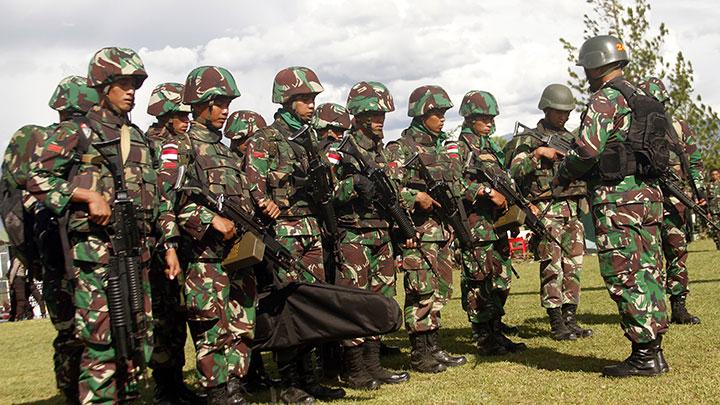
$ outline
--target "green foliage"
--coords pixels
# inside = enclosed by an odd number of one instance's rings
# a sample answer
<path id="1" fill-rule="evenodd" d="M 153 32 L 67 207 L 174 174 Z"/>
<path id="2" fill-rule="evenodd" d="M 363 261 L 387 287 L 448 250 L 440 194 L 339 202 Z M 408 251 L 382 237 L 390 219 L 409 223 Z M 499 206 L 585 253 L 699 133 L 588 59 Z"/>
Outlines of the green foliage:
<path id="1" fill-rule="evenodd" d="M 701 95 L 696 93 L 694 87 L 694 72 L 692 63 L 679 51 L 672 61 L 666 61 L 658 51 L 663 49 L 669 30 L 662 21 L 656 30 L 652 28 L 649 19 L 651 7 L 649 0 L 585 0 L 591 6 L 592 12 L 584 14 L 584 23 L 583 40 L 602 34 L 609 34 L 620 38 L 630 50 L 630 64 L 624 69 L 625 75 L 631 82 L 637 83 L 650 76 L 657 77 L 664 81 L 672 99 L 667 105 L 669 112 L 678 119 L 686 120 L 696 132 L 698 144 L 706 166 L 713 167 L 720 167 L 719 119 L 717 113 L 709 106 L 703 103 Z M 589 96 L 588 84 L 584 76 L 575 65 L 578 53 L 578 46 L 566 38 L 560 38 L 560 42 L 567 53 L 567 60 L 572 65 L 568 69 L 569 79 L 567 84 L 582 96 L 578 101 L 578 109 L 582 110 Z"/>

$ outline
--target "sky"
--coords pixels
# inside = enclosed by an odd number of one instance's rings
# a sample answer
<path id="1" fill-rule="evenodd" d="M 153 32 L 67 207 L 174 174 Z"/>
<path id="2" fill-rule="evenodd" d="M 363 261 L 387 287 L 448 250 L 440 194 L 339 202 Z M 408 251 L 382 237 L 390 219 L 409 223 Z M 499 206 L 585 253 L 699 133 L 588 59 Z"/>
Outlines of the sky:
<path id="1" fill-rule="evenodd" d="M 542 116 L 536 105 L 543 88 L 550 83 L 566 83 L 568 62 L 558 38 L 564 37 L 580 46 L 583 32 L 582 17 L 591 7 L 582 0 L 489 1 L 369 0 L 355 2 L 335 0 L 262 1 L 218 1 L 188 2 L 171 0 L 107 2 L 72 0 L 4 0 L 0 19 L 0 88 L 4 89 L 4 108 L 0 108 L 0 147 L 3 151 L 11 134 L 25 124 L 48 125 L 57 120 L 57 113 L 46 105 L 57 83 L 66 75 L 86 75 L 88 62 L 95 51 L 108 45 L 137 49 L 150 75 L 137 95 L 132 120 L 144 129 L 154 121 L 145 113 L 151 88 L 162 82 L 184 82 L 187 72 L 200 65 L 220 65 L 231 70 L 243 95 L 231 104 L 231 110 L 247 109 L 259 112 L 270 122 L 277 106 L 271 103 L 272 79 L 281 68 L 296 65 L 308 66 L 316 72 L 325 88 L 316 101 L 345 103 L 349 88 L 358 81 L 373 80 L 385 83 L 395 98 L 396 111 L 386 117 L 386 139 L 395 139 L 408 124 L 407 99 L 414 88 L 428 84 L 440 85 L 447 91 L 456 107 L 447 113 L 446 132 L 455 128 L 462 122 L 457 110 L 464 94 L 470 90 L 488 90 L 497 97 L 501 114 L 496 120 L 499 135 L 511 133 L 516 120 L 531 126 Z M 713 1 L 688 0 L 682 1 L 652 0 L 651 24 L 666 23 L 671 32 L 662 53 L 669 57 L 681 49 L 695 67 L 695 87 L 705 102 L 720 111 L 719 79 L 715 73 L 720 59 L 720 9 Z M 567 127 L 577 126 L 578 114 L 573 115 Z"/>

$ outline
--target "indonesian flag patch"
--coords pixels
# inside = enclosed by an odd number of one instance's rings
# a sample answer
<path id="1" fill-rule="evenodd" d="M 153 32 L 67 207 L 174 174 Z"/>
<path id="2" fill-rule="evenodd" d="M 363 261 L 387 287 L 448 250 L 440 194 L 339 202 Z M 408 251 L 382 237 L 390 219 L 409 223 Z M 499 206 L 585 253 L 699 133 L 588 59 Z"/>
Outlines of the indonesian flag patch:
<path id="1" fill-rule="evenodd" d="M 163 162 L 168 161 L 178 161 L 178 145 L 174 143 L 165 143 L 163 147 L 161 154 L 161 159 Z"/>
<path id="2" fill-rule="evenodd" d="M 62 151 L 62 147 L 54 143 L 52 143 L 47 146 L 47 150 L 48 150 L 55 153 L 59 153 Z"/>
<path id="3" fill-rule="evenodd" d="M 455 159 L 459 158 L 459 149 L 457 144 L 455 143 L 448 143 L 446 147 L 447 153 L 449 157 Z"/>
<path id="4" fill-rule="evenodd" d="M 339 164 L 341 160 L 341 156 L 339 152 L 334 148 L 330 148 L 326 155 L 328 159 L 331 164 L 335 165 Z"/>

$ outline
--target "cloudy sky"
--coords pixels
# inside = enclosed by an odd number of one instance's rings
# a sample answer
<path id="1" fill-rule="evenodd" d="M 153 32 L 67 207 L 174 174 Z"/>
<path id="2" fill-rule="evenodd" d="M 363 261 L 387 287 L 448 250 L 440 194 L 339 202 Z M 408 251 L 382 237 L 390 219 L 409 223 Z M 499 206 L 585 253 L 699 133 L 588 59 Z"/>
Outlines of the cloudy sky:
<path id="1" fill-rule="evenodd" d="M 133 121 L 145 129 L 152 121 L 145 111 L 150 91 L 158 83 L 168 81 L 182 82 L 192 68 L 202 65 L 221 65 L 231 70 L 243 94 L 230 108 L 256 110 L 269 120 L 277 107 L 271 103 L 271 84 L 276 71 L 289 65 L 304 65 L 315 69 L 326 89 L 317 102 L 345 102 L 349 88 L 359 80 L 377 80 L 386 84 L 395 97 L 397 110 L 387 117 L 387 138 L 394 139 L 407 124 L 407 98 L 413 89 L 426 83 L 444 86 L 457 107 L 466 91 L 476 89 L 491 91 L 499 100 L 501 114 L 497 121 L 499 133 L 510 133 L 516 119 L 531 125 L 539 118 L 537 99 L 546 84 L 566 81 L 567 62 L 558 38 L 562 36 L 580 44 L 582 36 L 582 16 L 590 7 L 582 0 L 489 1 L 369 0 L 354 2 L 334 0 L 267 1 L 262 2 L 224 1 L 181 2 L 172 0 L 107 2 L 71 0 L 7 0 L 3 1 L 0 25 L 0 85 L 5 95 L 0 114 L 0 147 L 3 151 L 10 135 L 19 127 L 29 123 L 46 125 L 56 121 L 57 115 L 46 104 L 57 82 L 69 74 L 86 74 L 89 57 L 103 46 L 131 47 L 139 52 L 150 76 L 138 93 Z M 671 32 L 663 53 L 670 55 L 681 49 L 695 65 L 696 89 L 712 107 L 720 110 L 717 67 L 720 62 L 720 8 L 712 0 L 652 1 L 651 23 L 666 22 Z M 446 130 L 452 129 L 461 122 L 456 109 L 449 111 Z"/>

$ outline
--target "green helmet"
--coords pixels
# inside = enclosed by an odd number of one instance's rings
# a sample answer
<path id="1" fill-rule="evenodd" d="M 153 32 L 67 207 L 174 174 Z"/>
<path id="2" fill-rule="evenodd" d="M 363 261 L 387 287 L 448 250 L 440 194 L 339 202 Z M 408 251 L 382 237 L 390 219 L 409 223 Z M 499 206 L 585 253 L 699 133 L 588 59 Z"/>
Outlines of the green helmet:
<path id="1" fill-rule="evenodd" d="M 567 86 L 560 84 L 549 84 L 543 91 L 538 105 L 538 109 L 543 110 L 550 108 L 561 111 L 572 111 L 576 105 L 576 101 L 571 91 Z"/>
<path id="2" fill-rule="evenodd" d="M 185 83 L 183 97 L 183 102 L 191 105 L 209 101 L 217 97 L 228 97 L 232 99 L 241 96 L 240 92 L 232 75 L 228 70 L 222 67 L 214 66 L 204 66 L 193 69 L 188 75 Z"/>
<path id="3" fill-rule="evenodd" d="M 190 107 L 182 102 L 183 89 L 183 85 L 178 83 L 162 83 L 155 87 L 151 94 L 147 110 L 147 114 L 158 117 L 170 113 L 176 112 L 181 113 L 188 113 L 191 111 Z"/>
<path id="4" fill-rule="evenodd" d="M 314 112 L 311 124 L 317 130 L 325 129 L 329 127 L 337 127 L 346 130 L 351 129 L 352 125 L 350 116 L 348 110 L 341 105 L 333 103 L 325 103 L 318 106 L 318 107 Z"/>
<path id="5" fill-rule="evenodd" d="M 495 116 L 499 115 L 499 111 L 498 104 L 494 96 L 490 93 L 485 91 L 472 90 L 464 95 L 459 111 L 460 115 L 464 117 L 468 117 L 474 115 L 484 115 Z"/>
<path id="6" fill-rule="evenodd" d="M 646 93 L 652 96 L 662 103 L 666 102 L 671 98 L 663 82 L 659 78 L 653 77 L 649 77 L 639 84 L 640 89 L 641 89 Z"/>
<path id="7" fill-rule="evenodd" d="M 347 109 L 353 115 L 357 115 L 364 112 L 391 112 L 395 110 L 394 103 L 392 96 L 386 87 L 381 83 L 373 81 L 363 81 L 354 85 L 351 89 L 347 99 Z"/>
<path id="8" fill-rule="evenodd" d="M 419 117 L 434 109 L 446 110 L 454 106 L 447 93 L 440 86 L 426 85 L 415 89 L 410 95 L 408 107 L 408 117 Z"/>
<path id="9" fill-rule="evenodd" d="M 97 92 L 94 88 L 88 87 L 87 82 L 87 78 L 80 76 L 68 76 L 60 81 L 53 94 L 49 102 L 49 106 L 56 111 L 74 111 L 84 113 L 88 112 L 93 106 L 99 103 L 99 96 Z"/>
<path id="10" fill-rule="evenodd" d="M 146 72 L 142 61 L 136 52 L 128 48 L 106 47 L 96 52 L 89 64 L 87 82 L 90 87 L 96 87 L 112 83 L 121 77 L 130 76 L 135 79 L 135 88 L 139 88 L 148 76 Z"/>
<path id="11" fill-rule="evenodd" d="M 225 125 L 224 132 L 225 137 L 234 140 L 244 141 L 253 135 L 258 130 L 267 126 L 266 122 L 261 115 L 255 112 L 247 110 L 234 111 L 230 116 L 229 116 Z"/>
<path id="12" fill-rule="evenodd" d="M 623 65 L 628 63 L 629 59 L 624 44 L 617 38 L 610 35 L 600 35 L 586 40 L 580 48 L 577 66 L 581 66 L 587 69 L 592 69 L 607 65 L 616 62 L 623 62 Z"/>
<path id="13" fill-rule="evenodd" d="M 318 94 L 324 90 L 316 74 L 310 68 L 294 66 L 283 69 L 276 74 L 273 82 L 272 103 L 284 104 L 289 101 L 294 95 L 305 94 Z"/>

